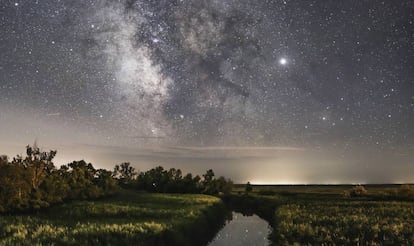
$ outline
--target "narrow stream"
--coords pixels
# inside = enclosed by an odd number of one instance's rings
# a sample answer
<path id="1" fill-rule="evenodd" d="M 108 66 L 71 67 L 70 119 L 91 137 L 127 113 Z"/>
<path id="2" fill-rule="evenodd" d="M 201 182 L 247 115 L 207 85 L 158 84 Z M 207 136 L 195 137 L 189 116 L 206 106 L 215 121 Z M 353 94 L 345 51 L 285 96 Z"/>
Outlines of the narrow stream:
<path id="1" fill-rule="evenodd" d="M 232 220 L 228 221 L 224 227 L 217 233 L 214 239 L 210 242 L 209 246 L 226 246 L 230 245 L 239 246 L 265 246 L 270 245 L 270 241 L 267 238 L 271 232 L 271 228 L 267 222 L 256 215 L 249 216 L 245 216 L 240 213 L 232 212 Z"/>

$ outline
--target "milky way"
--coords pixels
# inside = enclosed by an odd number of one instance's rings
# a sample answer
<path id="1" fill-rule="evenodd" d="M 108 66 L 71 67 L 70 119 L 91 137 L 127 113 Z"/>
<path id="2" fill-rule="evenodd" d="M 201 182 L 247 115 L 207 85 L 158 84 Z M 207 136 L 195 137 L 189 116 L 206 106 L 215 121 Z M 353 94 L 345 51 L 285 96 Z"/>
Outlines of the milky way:
<path id="1" fill-rule="evenodd" d="M 79 144 L 112 146 L 118 148 L 141 148 L 147 146 L 239 146 L 280 146 L 277 148 L 297 148 L 338 154 L 334 159 L 345 169 L 364 162 L 369 168 L 412 164 L 414 144 L 414 2 L 409 0 L 397 1 L 315 1 L 287 0 L 283 1 L 211 0 L 150 1 L 146 0 L 52 1 L 7 1 L 0 2 L 0 132 L 3 137 L 0 142 L 7 153 L 36 140 L 48 146 Z M 389 163 L 374 164 L 379 161 L 369 157 L 378 153 L 387 153 Z M 350 160 L 359 153 L 366 153 L 356 161 Z M 312 162 L 318 162 L 318 158 L 312 158 Z M 378 174 L 374 180 L 382 180 Z"/>

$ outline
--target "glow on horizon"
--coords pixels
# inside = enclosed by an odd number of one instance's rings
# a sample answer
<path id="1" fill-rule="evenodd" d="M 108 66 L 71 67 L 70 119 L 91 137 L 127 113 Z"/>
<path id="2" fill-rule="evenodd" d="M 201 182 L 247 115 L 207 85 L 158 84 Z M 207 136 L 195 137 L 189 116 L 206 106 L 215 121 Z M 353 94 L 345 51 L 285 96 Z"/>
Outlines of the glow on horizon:
<path id="1" fill-rule="evenodd" d="M 306 185 L 308 184 L 297 180 L 292 180 L 286 179 L 284 180 L 254 180 L 248 181 L 253 185 Z"/>
<path id="2" fill-rule="evenodd" d="M 296 180 L 290 180 L 286 179 L 284 180 L 268 180 L 270 181 L 262 180 L 256 180 L 248 181 L 253 185 L 350 185 L 367 184 L 364 182 L 353 182 L 335 181 L 329 182 L 329 181 L 317 183 L 311 182 L 307 182 Z"/>

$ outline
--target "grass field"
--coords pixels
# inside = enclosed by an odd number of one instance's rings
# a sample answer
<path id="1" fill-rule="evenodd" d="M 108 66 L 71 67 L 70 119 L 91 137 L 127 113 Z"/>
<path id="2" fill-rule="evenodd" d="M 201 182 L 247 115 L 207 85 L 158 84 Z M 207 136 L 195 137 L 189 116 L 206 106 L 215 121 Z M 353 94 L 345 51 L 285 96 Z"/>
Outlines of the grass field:
<path id="1" fill-rule="evenodd" d="M 411 245 L 414 241 L 414 204 L 411 202 L 369 201 L 315 201 L 313 202 L 299 202 L 285 205 L 277 209 L 275 220 L 277 221 L 276 230 L 277 239 L 278 244 L 295 244 L 293 243 L 320 245 L 322 244 L 329 245 Z"/>
<path id="2" fill-rule="evenodd" d="M 275 245 L 414 245 L 414 203 L 410 197 L 387 196 L 386 194 L 402 194 L 396 191 L 401 190 L 401 185 L 365 185 L 367 192 L 363 197 L 350 197 L 344 196 L 345 191 L 352 189 L 353 185 L 305 185 L 295 186 L 286 185 L 271 186 L 261 185 L 253 186 L 253 190 L 249 194 L 249 198 L 244 199 L 246 204 L 251 203 L 250 199 L 265 201 L 260 197 L 272 198 L 277 205 L 275 209 L 273 218 L 266 216 L 266 220 L 273 219 L 273 227 L 272 240 Z M 242 197 L 245 195 L 244 185 L 237 185 L 232 194 Z M 259 208 L 259 212 L 264 209 Z"/>
<path id="3" fill-rule="evenodd" d="M 333 196 L 343 196 L 345 190 L 351 189 L 355 185 L 254 185 L 251 194 L 259 194 L 263 192 L 268 192 L 280 194 L 285 195 L 294 195 L 298 196 L 303 195 L 324 196 L 330 197 Z M 390 191 L 399 187 L 401 185 L 395 184 L 379 184 L 377 185 L 365 185 L 370 195 L 377 195 L 386 192 Z M 245 184 L 236 184 L 233 190 L 233 194 L 245 192 Z"/>
<path id="4" fill-rule="evenodd" d="M 190 230 L 197 236 L 197 229 L 204 233 L 208 227 L 213 227 L 224 216 L 218 212 L 222 208 L 220 198 L 204 195 L 176 194 L 160 194 L 140 193 L 124 191 L 119 196 L 96 201 L 85 201 L 68 203 L 54 207 L 34 215 L 0 216 L 0 245 L 32 245 L 36 244 L 47 245 L 128 245 L 169 245 L 173 244 L 186 245 L 192 244 L 189 237 L 184 235 Z"/>
<path id="5" fill-rule="evenodd" d="M 219 198 L 205 195 L 140 193 L 131 191 L 123 191 L 117 196 L 96 201 L 81 201 L 68 203 L 52 207 L 37 214 L 0 216 L 0 245 L 163 245 L 206 245 L 223 223 L 226 211 L 222 202 Z M 343 192 L 352 189 L 351 185 L 337 186 L 255 186 L 248 196 L 244 190 L 244 185 L 237 185 L 232 195 L 224 196 L 223 200 L 230 209 L 244 211 L 248 213 L 255 213 L 267 220 L 274 230 L 270 238 L 275 245 L 414 245 L 414 201 L 395 200 L 395 197 L 386 197 L 380 196 L 399 188 L 399 185 L 381 185 L 365 186 L 368 192 L 364 197 L 346 197 Z"/>

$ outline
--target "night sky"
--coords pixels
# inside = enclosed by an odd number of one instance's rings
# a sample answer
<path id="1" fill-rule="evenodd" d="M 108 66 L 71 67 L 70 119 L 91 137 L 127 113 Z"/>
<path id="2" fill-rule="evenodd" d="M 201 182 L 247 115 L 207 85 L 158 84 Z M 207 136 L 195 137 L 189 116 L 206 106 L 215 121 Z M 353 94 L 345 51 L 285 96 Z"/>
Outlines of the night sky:
<path id="1" fill-rule="evenodd" d="M 0 153 L 11 157 L 24 152 L 24 146 L 35 142 L 45 149 L 58 149 L 56 164 L 63 164 L 76 159 L 91 161 L 95 166 L 109 168 L 120 162 L 129 161 L 140 171 L 157 165 L 179 168 L 199 174 L 210 168 L 238 182 L 269 183 L 350 183 L 414 182 L 414 0 L 387 1 L 365 0 L 336 1 L 268 0 L 259 1 L 243 0 L 25 0 L 16 1 L 0 0 Z"/>

